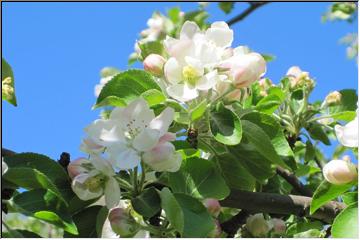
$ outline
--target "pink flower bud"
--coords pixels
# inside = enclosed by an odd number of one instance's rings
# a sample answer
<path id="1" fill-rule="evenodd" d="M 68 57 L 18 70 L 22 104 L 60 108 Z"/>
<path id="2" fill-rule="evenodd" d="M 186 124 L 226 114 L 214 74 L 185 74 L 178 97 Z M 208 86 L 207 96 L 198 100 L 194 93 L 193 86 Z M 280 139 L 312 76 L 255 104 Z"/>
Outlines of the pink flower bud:
<path id="1" fill-rule="evenodd" d="M 156 76 L 161 76 L 163 73 L 163 67 L 166 61 L 161 55 L 155 54 L 149 54 L 145 59 L 143 63 L 144 67 L 145 70 L 151 73 Z"/>
<path id="2" fill-rule="evenodd" d="M 285 223 L 282 219 L 274 218 L 270 220 L 272 221 L 271 222 L 273 226 L 273 229 L 274 233 L 281 234 L 285 233 L 286 229 L 286 227 Z"/>
<path id="3" fill-rule="evenodd" d="M 79 158 L 71 162 L 70 163 L 67 167 L 68 173 L 71 179 L 75 178 L 78 175 L 82 173 L 86 170 L 86 169 L 81 165 L 85 163 L 89 163 L 89 161 L 87 159 L 83 158 Z"/>
<path id="4" fill-rule="evenodd" d="M 323 169 L 323 174 L 326 180 L 331 183 L 334 184 L 339 185 L 348 183 L 353 181 L 358 178 L 357 177 L 357 171 L 355 165 L 347 161 L 341 160 L 332 160 L 326 164 Z"/>
<path id="5" fill-rule="evenodd" d="M 120 208 L 114 208 L 110 210 L 110 212 L 108 218 L 109 219 L 112 230 L 121 237 L 132 237 L 137 233 L 139 229 L 139 225 L 126 209 Z"/>
<path id="6" fill-rule="evenodd" d="M 209 199 L 205 199 L 203 203 L 207 209 L 210 214 L 215 217 L 216 217 L 220 214 L 221 208 L 221 206 L 218 200 L 217 199 L 207 198 Z"/>

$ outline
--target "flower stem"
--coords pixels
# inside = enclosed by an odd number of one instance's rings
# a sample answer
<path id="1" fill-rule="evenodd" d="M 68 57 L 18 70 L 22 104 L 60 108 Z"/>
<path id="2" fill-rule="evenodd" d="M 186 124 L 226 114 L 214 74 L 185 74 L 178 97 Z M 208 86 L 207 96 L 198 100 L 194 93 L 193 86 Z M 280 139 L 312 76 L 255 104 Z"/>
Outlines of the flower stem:
<path id="1" fill-rule="evenodd" d="M 145 177 L 146 172 L 145 169 L 145 163 L 144 165 L 143 161 L 141 161 L 141 176 L 139 188 L 140 193 L 142 191 L 144 187 Z"/>
<path id="2" fill-rule="evenodd" d="M 137 195 L 138 193 L 138 169 L 137 165 L 134 169 L 133 176 L 133 182 L 134 194 Z"/>

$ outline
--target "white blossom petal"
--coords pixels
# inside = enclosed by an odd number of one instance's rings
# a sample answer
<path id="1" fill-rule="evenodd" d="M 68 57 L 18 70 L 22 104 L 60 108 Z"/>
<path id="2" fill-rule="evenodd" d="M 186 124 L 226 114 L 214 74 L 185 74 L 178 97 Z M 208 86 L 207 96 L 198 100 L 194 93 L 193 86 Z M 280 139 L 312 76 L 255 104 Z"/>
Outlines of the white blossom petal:
<path id="1" fill-rule="evenodd" d="M 337 138 L 341 144 L 347 147 L 358 147 L 358 142 L 359 138 L 358 133 L 358 118 L 356 117 L 355 119 L 344 126 L 338 125 L 335 126 L 335 131 Z"/>
<path id="2" fill-rule="evenodd" d="M 140 158 L 139 154 L 135 150 L 124 145 L 119 145 L 108 149 L 107 152 L 109 155 L 110 160 L 115 168 L 118 170 L 121 170 L 132 169 L 140 164 Z"/>
<path id="3" fill-rule="evenodd" d="M 233 30 L 231 30 L 225 22 L 214 22 L 211 26 L 211 27 L 207 29 L 206 33 L 206 37 L 210 40 L 214 42 L 218 47 L 223 47 L 223 48 L 231 46 L 233 39 Z"/>
<path id="4" fill-rule="evenodd" d="M 187 21 L 183 24 L 182 28 L 180 32 L 180 40 L 187 39 L 192 39 L 195 34 L 200 31 L 199 27 L 198 26 L 195 22 L 190 21 Z"/>
<path id="5" fill-rule="evenodd" d="M 149 126 L 151 129 L 155 129 L 159 131 L 159 135 L 162 136 L 168 131 L 168 129 L 172 122 L 173 121 L 175 112 L 173 108 L 167 107 L 166 109 L 162 111 L 162 113 L 155 118 L 150 122 Z"/>
<path id="6" fill-rule="evenodd" d="M 105 186 L 105 192 L 104 190 L 105 196 L 105 200 L 107 208 L 110 209 L 118 205 L 118 204 L 120 200 L 120 189 L 119 185 L 115 179 L 116 178 L 111 177 L 106 181 Z"/>
<path id="7" fill-rule="evenodd" d="M 167 88 L 167 93 L 173 98 L 180 101 L 185 102 L 194 99 L 198 96 L 198 91 L 194 88 L 189 88 L 187 85 L 183 84 L 174 84 L 176 85 L 172 85 Z"/>
<path id="8" fill-rule="evenodd" d="M 182 81 L 182 67 L 176 59 L 172 57 L 166 62 L 164 66 L 164 70 L 165 76 L 167 80 L 168 81 L 173 84 L 176 84 Z"/>
<path id="9" fill-rule="evenodd" d="M 90 155 L 90 161 L 96 169 L 100 171 L 104 174 L 108 176 L 112 176 L 116 174 L 115 173 L 111 165 L 107 160 L 100 157 L 96 155 Z"/>
<path id="10" fill-rule="evenodd" d="M 196 87 L 199 90 L 208 90 L 214 87 L 220 80 L 218 76 L 218 74 L 216 70 L 210 72 L 205 75 L 197 82 Z"/>
<path id="11" fill-rule="evenodd" d="M 103 194 L 103 189 L 101 188 L 97 189 L 99 190 L 95 192 L 93 192 L 86 188 L 86 187 L 83 183 L 90 177 L 92 177 L 88 174 L 80 174 L 73 179 L 71 187 L 75 194 L 82 200 L 88 200 L 93 199 L 99 197 Z"/>
<path id="12" fill-rule="evenodd" d="M 147 151 L 153 148 L 157 143 L 160 137 L 160 133 L 159 130 L 151 129 L 152 128 L 149 128 L 145 129 L 134 138 L 133 145 L 136 150 L 141 151 Z"/>

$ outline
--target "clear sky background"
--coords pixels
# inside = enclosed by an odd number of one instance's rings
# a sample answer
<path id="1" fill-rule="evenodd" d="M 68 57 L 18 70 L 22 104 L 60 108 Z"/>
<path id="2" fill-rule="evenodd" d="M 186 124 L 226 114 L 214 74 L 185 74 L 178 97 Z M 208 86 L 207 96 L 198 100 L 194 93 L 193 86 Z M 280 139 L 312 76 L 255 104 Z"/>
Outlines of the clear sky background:
<path id="1" fill-rule="evenodd" d="M 174 6 L 180 6 L 183 11 L 194 10 L 198 7 L 197 3 L 71 3 L 10 3 L 2 2 L 2 54 L 14 69 L 18 108 L 3 102 L 2 117 L 2 134 L 3 146 L 18 152 L 30 151 L 45 154 L 57 160 L 62 151 L 70 152 L 72 159 L 81 156 L 79 145 L 84 134 L 82 129 L 98 117 L 99 111 L 92 111 L 91 107 L 95 102 L 94 87 L 100 80 L 99 71 L 106 66 L 114 66 L 125 71 L 127 67 L 127 61 L 139 32 L 146 27 L 146 21 L 156 9 L 163 12 Z M 276 60 L 268 64 L 267 76 L 277 84 L 290 66 L 297 65 L 309 72 L 318 82 L 311 100 L 324 99 L 328 92 L 348 88 L 357 88 L 357 66 L 354 60 L 347 60 L 344 46 L 339 44 L 339 39 L 348 33 L 357 31 L 357 23 L 350 24 L 345 22 L 321 23 L 321 16 L 331 3 L 271 3 L 257 10 L 243 21 L 232 26 L 235 33 L 233 46 L 246 45 L 257 52 L 275 54 Z M 226 15 L 217 7 L 217 3 L 211 3 L 208 9 L 210 13 L 210 21 L 227 20 L 236 15 L 246 7 L 247 3 L 237 3 L 234 10 L 230 15 Z M 142 67 L 138 64 L 133 67 Z"/>

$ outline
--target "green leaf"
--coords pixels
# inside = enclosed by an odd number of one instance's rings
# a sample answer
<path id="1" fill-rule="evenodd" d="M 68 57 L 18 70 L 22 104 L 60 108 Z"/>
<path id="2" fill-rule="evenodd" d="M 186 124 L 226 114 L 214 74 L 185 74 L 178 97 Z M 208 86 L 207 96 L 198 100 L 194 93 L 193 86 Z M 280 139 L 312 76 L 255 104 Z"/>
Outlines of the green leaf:
<path id="1" fill-rule="evenodd" d="M 23 192 L 13 197 L 13 201 L 17 209 L 24 214 L 30 216 L 46 221 L 55 225 L 63 228 L 65 231 L 76 235 L 78 232 L 76 227 L 70 215 L 64 202 L 54 193 L 50 190 L 40 189 L 36 189 L 25 192 Z"/>
<path id="2" fill-rule="evenodd" d="M 273 163 L 286 168 L 289 169 L 289 168 L 283 160 L 279 156 L 275 150 L 275 149 L 268 135 L 264 132 L 262 128 L 251 122 L 247 120 L 242 120 L 243 132 L 244 136 L 250 141 L 261 155 L 269 161 Z"/>
<path id="3" fill-rule="evenodd" d="M 115 76 L 103 87 L 99 96 L 96 103 L 95 108 L 99 105 L 101 105 L 104 100 L 110 96 L 114 96 L 119 98 L 127 104 L 139 97 L 140 97 L 142 93 L 146 92 L 147 90 L 154 89 L 161 91 L 160 87 L 158 85 L 151 74 L 141 70 L 135 69 L 122 72 Z"/>
<path id="4" fill-rule="evenodd" d="M 167 13 L 171 21 L 175 24 L 179 22 L 180 18 L 180 11 L 181 11 L 179 7 L 174 7 L 170 9 L 169 9 Z"/>
<path id="5" fill-rule="evenodd" d="M 4 175 L 4 179 L 5 179 L 14 183 L 19 187 L 21 187 L 29 190 L 42 188 L 43 189 L 49 189 L 55 193 L 58 197 L 65 201 L 62 195 L 58 189 L 48 177 L 36 169 L 26 168 L 20 167 L 18 168 L 9 168 L 7 172 Z"/>
<path id="6" fill-rule="evenodd" d="M 346 205 L 349 205 L 354 203 L 358 201 L 358 192 L 347 192 L 349 193 L 345 193 L 342 197 L 343 200 Z"/>
<path id="7" fill-rule="evenodd" d="M 205 99 L 193 109 L 190 112 L 191 120 L 193 121 L 197 120 L 201 118 L 205 112 L 207 107 L 207 100 Z"/>
<path id="8" fill-rule="evenodd" d="M 271 114 L 276 111 L 281 104 L 282 104 L 283 100 L 278 96 L 274 94 L 269 94 L 269 95 L 261 99 L 256 105 L 255 109 L 259 111 L 267 114 Z"/>
<path id="9" fill-rule="evenodd" d="M 2 59 L 1 71 L 2 89 L 2 99 L 7 101 L 11 104 L 15 106 L 17 106 L 17 103 L 15 94 L 14 81 L 14 77 L 13 72 L 11 67 L 6 61 L 3 57 Z"/>
<path id="10" fill-rule="evenodd" d="M 223 153 L 225 154 L 218 155 L 215 160 L 219 168 L 219 169 L 227 184 L 231 189 L 235 189 L 251 191 L 254 189 L 256 180 L 246 169 L 242 164 L 240 160 L 229 153 Z"/>
<path id="11" fill-rule="evenodd" d="M 314 140 L 319 140 L 325 144 L 326 145 L 331 145 L 330 141 L 328 137 L 323 128 L 319 124 L 315 123 L 309 123 L 306 129 L 309 133 L 311 138 L 316 139 Z"/>
<path id="12" fill-rule="evenodd" d="M 180 207 L 183 214 L 184 223 L 184 227 L 182 233 L 182 237 L 189 238 L 202 238 L 207 237 L 210 232 L 214 229 L 215 225 L 213 220 L 211 216 L 206 209 L 203 204 L 196 199 L 184 194 L 180 193 L 175 193 L 174 196 Z"/>
<path id="13" fill-rule="evenodd" d="M 169 189 L 165 187 L 159 193 L 161 200 L 161 206 L 164 211 L 165 211 L 167 218 L 172 225 L 177 230 L 181 233 L 183 232 L 184 226 L 184 214 L 179 204 Z"/>
<path id="14" fill-rule="evenodd" d="M 218 142 L 228 145 L 236 145 L 240 143 L 242 136 L 242 128 L 241 123 L 239 119 L 235 113 L 228 109 L 224 107 L 225 106 L 221 104 L 215 108 L 217 109 L 212 109 L 210 113 L 210 128 L 213 135 Z"/>
<path id="15" fill-rule="evenodd" d="M 21 154 L 16 154 L 12 156 L 5 157 L 4 160 L 8 165 L 9 169 L 14 168 L 24 168 L 35 169 L 42 173 L 55 185 L 62 196 L 67 202 L 73 198 L 74 194 L 71 189 L 71 185 L 69 177 L 62 166 L 55 161 L 44 155 L 33 153 L 19 153 Z M 8 181 L 17 181 L 16 178 L 26 178 L 18 174 L 18 176 L 9 178 Z"/>
<path id="16" fill-rule="evenodd" d="M 350 121 L 352 121 L 356 116 L 356 112 L 354 111 L 345 111 L 336 113 L 330 115 L 329 117 L 331 117 L 335 120 Z"/>
<path id="17" fill-rule="evenodd" d="M 295 238 L 295 235 L 307 236 L 310 237 L 312 231 L 308 232 L 310 230 L 317 230 L 319 231 L 323 229 L 323 224 L 319 221 L 314 221 L 306 220 L 303 222 L 295 222 L 295 223 L 290 225 L 287 230 L 286 233 L 287 236 L 294 236 Z"/>
<path id="18" fill-rule="evenodd" d="M 311 229 L 304 232 L 301 232 L 293 235 L 294 238 L 317 238 L 321 237 L 322 234 L 320 230 L 316 229 Z"/>
<path id="19" fill-rule="evenodd" d="M 156 89 L 151 89 L 142 93 L 141 96 L 142 97 L 148 102 L 149 106 L 152 106 L 163 103 L 166 101 L 166 96 L 160 91 Z"/>
<path id="20" fill-rule="evenodd" d="M 164 49 L 163 44 L 159 41 L 151 41 L 147 42 L 144 43 L 140 44 L 139 45 L 139 46 L 141 50 L 141 55 L 144 60 L 148 55 L 153 54 L 163 55 L 164 53 Z"/>
<path id="21" fill-rule="evenodd" d="M 73 218 L 78 230 L 78 234 L 69 233 L 65 233 L 64 236 L 66 238 L 96 238 L 98 237 L 97 232 L 97 218 L 99 213 L 103 207 L 101 206 L 91 206 L 83 210 L 74 215 Z"/>
<path id="22" fill-rule="evenodd" d="M 354 183 L 350 183 L 341 185 L 335 185 L 330 183 L 325 180 L 319 185 L 319 186 L 314 193 L 310 208 L 310 214 L 312 214 L 318 209 L 325 204 L 336 198 L 345 192 L 349 189 L 354 185 Z"/>
<path id="23" fill-rule="evenodd" d="M 234 6 L 234 2 L 219 2 L 218 5 L 219 3 L 219 7 L 224 13 L 229 14 L 232 10 Z"/>
<path id="24" fill-rule="evenodd" d="M 155 188 L 152 187 L 145 190 L 138 196 L 137 197 L 132 199 L 131 203 L 135 211 L 141 215 L 146 218 L 149 218 L 153 216 L 161 210 L 160 202 L 160 198 Z"/>
<path id="25" fill-rule="evenodd" d="M 276 58 L 277 57 L 271 54 L 261 54 L 263 58 L 264 58 L 266 62 L 271 62 L 275 60 Z"/>
<path id="26" fill-rule="evenodd" d="M 105 98 L 98 104 L 96 104 L 92 107 L 92 111 L 93 110 L 97 108 L 106 106 L 119 107 L 123 107 L 127 105 L 125 101 L 121 98 L 116 96 L 109 96 Z"/>
<path id="27" fill-rule="evenodd" d="M 173 192 L 185 193 L 191 196 L 198 198 L 208 198 L 223 199 L 229 195 L 230 191 L 221 175 L 217 170 L 212 162 L 207 160 L 195 157 L 184 159 L 181 168 L 178 172 L 173 173 L 169 173 L 169 180 L 170 186 Z"/>
<path id="28" fill-rule="evenodd" d="M 358 232 L 359 228 L 358 227 L 359 223 L 358 222 L 358 207 L 357 203 L 353 203 L 343 210 L 334 220 L 331 231 L 332 237 L 337 238 L 355 238 L 357 239 L 359 235 Z"/>
<path id="29" fill-rule="evenodd" d="M 98 213 L 96 219 L 96 229 L 97 237 L 101 239 L 103 227 L 106 220 L 108 216 L 109 211 L 107 207 L 105 206 L 103 206 Z"/>
<path id="30" fill-rule="evenodd" d="M 312 160 L 314 160 L 315 156 L 315 151 L 314 147 L 311 142 L 311 141 L 307 140 L 309 141 L 306 141 L 306 147 L 304 160 L 306 164 L 307 163 Z"/>
<path id="31" fill-rule="evenodd" d="M 234 147 L 230 147 L 228 148 L 231 154 L 235 155 L 234 156 L 249 173 L 260 182 L 263 183 L 269 178 L 273 176 L 275 172 L 273 168 L 271 167 L 271 163 L 258 152 L 253 145 L 244 143 L 242 143 Z"/>

